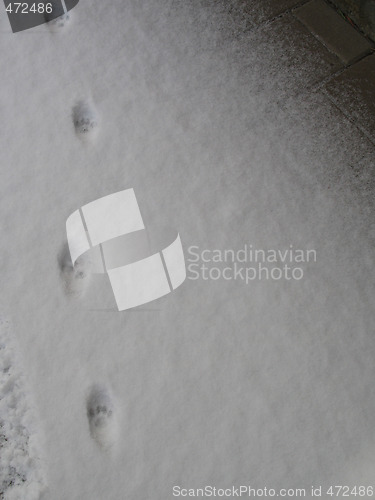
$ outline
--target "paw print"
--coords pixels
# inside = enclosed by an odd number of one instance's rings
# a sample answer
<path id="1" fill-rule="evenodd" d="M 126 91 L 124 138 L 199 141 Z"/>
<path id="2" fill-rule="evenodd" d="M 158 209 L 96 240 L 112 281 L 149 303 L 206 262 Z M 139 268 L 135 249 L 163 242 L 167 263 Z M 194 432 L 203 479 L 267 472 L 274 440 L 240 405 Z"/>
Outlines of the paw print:
<path id="1" fill-rule="evenodd" d="M 80 101 L 73 109 L 73 122 L 76 132 L 78 136 L 92 135 L 98 125 L 97 117 L 96 116 L 96 112 L 91 104 L 85 101 Z"/>

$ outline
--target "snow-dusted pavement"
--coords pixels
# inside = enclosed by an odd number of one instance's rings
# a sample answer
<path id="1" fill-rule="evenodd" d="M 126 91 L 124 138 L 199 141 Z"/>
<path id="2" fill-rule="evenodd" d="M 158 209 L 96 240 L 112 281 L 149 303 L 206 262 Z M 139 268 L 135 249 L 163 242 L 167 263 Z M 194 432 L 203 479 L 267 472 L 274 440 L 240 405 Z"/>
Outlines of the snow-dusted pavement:
<path id="1" fill-rule="evenodd" d="M 375 454 L 374 219 L 374 145 L 346 119 L 317 85 L 340 67 L 339 62 L 289 14 L 266 23 L 259 2 L 247 2 L 246 15 L 238 3 L 159 0 L 81 1 L 63 26 L 44 26 L 12 35 L 5 15 L 0 19 L 1 52 L 0 56 L 2 129 L 0 202 L 1 224 L 1 317 L 8 333 L 0 338 L 1 393 L 0 416 L 8 443 L 1 449 L 0 478 L 5 499 L 101 500 L 173 498 L 173 486 L 189 487 L 250 485 L 260 488 L 305 488 L 309 497 L 312 485 L 374 485 Z M 112 308 L 92 306 L 92 286 L 84 269 L 72 269 L 67 256 L 65 221 L 74 210 L 100 197 L 133 186 L 146 224 L 177 227 L 188 259 L 190 246 L 209 250 L 242 249 L 245 244 L 260 249 L 315 249 L 317 262 L 301 263 L 304 273 L 302 280 L 187 280 L 178 290 L 158 301 L 121 313 Z M 6 373 L 8 365 L 14 370 L 14 394 L 10 397 Z M 18 345 L 19 358 L 9 365 L 13 350 Z M 8 484 L 11 466 L 16 482 Z"/>

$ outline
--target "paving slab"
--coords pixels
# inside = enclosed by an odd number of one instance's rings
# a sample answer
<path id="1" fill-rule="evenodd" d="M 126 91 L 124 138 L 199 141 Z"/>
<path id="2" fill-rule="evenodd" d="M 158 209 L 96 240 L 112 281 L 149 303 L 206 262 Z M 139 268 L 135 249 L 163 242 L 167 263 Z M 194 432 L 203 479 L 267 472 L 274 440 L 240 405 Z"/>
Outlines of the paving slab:
<path id="1" fill-rule="evenodd" d="M 373 47 L 372 43 L 340 16 L 338 12 L 323 0 L 311 0 L 311 1 L 293 11 L 294 15 L 332 52 L 336 54 L 345 65 L 349 65 L 358 60 L 370 52 Z"/>
<path id="2" fill-rule="evenodd" d="M 375 141 L 375 53 L 365 58 L 352 66 L 326 84 L 326 89 L 328 94 L 343 113 L 348 116 L 371 137 Z"/>
<path id="3" fill-rule="evenodd" d="M 339 10 L 349 16 L 361 30 L 375 42 L 375 4 L 374 0 L 361 0 L 360 2 L 357 0 L 330 0 Z"/>

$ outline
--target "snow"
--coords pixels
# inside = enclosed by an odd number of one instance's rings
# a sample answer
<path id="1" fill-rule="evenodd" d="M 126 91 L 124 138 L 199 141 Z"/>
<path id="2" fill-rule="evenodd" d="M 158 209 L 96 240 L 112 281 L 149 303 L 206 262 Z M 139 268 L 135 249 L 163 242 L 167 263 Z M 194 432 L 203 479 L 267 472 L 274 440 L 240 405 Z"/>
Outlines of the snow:
<path id="1" fill-rule="evenodd" d="M 14 342 L 9 334 L 10 324 L 1 317 L 0 322 L 0 422 L 0 486 L 1 498 L 18 499 L 18 498 L 39 499 L 46 490 L 46 485 L 41 448 L 42 436 L 36 417 L 37 413 L 30 403 L 27 391 L 27 383 L 20 367 L 22 363 L 18 357 Z"/>
<path id="2" fill-rule="evenodd" d="M 93 0 L 74 7 L 66 26 L 43 26 L 13 35 L 4 15 L 0 21 L 3 49 L 0 56 L 2 128 L 0 207 L 2 216 L 0 313 L 12 321 L 11 333 L 19 347 L 27 396 L 37 421 L 38 452 L 30 451 L 31 460 L 42 457 L 39 465 L 31 464 L 21 493 L 7 489 L 5 499 L 30 499 L 43 494 L 45 473 L 49 500 L 172 499 L 172 486 L 192 487 L 250 484 L 259 487 L 289 488 L 336 484 L 372 484 L 375 464 L 374 331 L 374 216 L 373 145 L 344 118 L 323 92 L 313 86 L 331 73 L 335 60 L 318 52 L 308 56 L 290 41 L 298 24 L 291 16 L 259 25 L 259 4 L 250 1 L 246 14 L 235 2 Z M 109 307 L 91 307 L 87 297 L 92 285 L 84 262 L 78 271 L 68 266 L 65 227 L 67 217 L 80 207 L 103 196 L 131 187 L 135 190 L 146 226 L 168 225 L 178 230 L 185 250 L 192 245 L 210 249 L 240 249 L 245 245 L 283 251 L 290 247 L 317 250 L 317 262 L 308 265 L 303 281 L 256 282 L 187 280 L 178 290 L 155 302 L 121 313 Z M 90 406 L 97 396 L 105 409 L 99 434 L 90 419 Z M 14 417 L 1 405 L 0 419 L 23 418 L 24 400 L 15 393 L 18 417 Z M 89 141 L 82 129 L 88 119 L 94 132 Z M 12 449 L 20 448 L 22 440 L 15 433 Z M 2 453 L 0 477 L 8 470 Z"/>

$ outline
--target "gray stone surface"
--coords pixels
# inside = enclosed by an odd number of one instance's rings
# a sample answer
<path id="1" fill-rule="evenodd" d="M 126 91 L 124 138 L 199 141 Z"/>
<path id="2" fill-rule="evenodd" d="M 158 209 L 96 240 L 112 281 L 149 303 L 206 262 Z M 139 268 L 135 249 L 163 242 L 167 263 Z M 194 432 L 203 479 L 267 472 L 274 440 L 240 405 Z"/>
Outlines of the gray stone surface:
<path id="1" fill-rule="evenodd" d="M 275 92 L 279 99 L 298 94 L 304 93 L 343 67 L 339 58 L 326 49 L 293 15 L 289 13 L 263 26 L 249 41 L 249 62 L 251 55 L 252 47 L 259 44 L 259 39 L 267 40 L 267 44 L 258 45 L 258 53 L 262 54 L 253 65 L 255 79 L 262 84 L 263 91 Z M 272 71 L 273 78 L 266 77 Z M 288 71 L 284 72 L 284 67 L 288 67 Z M 258 78 L 264 74 L 265 78 Z"/>
<path id="2" fill-rule="evenodd" d="M 344 114 L 348 116 L 375 141 L 375 54 L 374 54 L 355 64 L 340 75 L 329 82 L 326 87 L 328 94 Z"/>
<path id="3" fill-rule="evenodd" d="M 330 50 L 337 55 L 344 64 L 348 65 L 354 62 L 370 52 L 372 47 L 371 43 L 346 21 L 331 7 L 323 0 L 313 0 L 295 10 L 294 14 L 302 23 L 306 25 L 311 32 Z"/>
<path id="4" fill-rule="evenodd" d="M 375 0 L 330 0 L 337 8 L 354 21 L 354 22 L 360 29 L 362 31 L 374 41 L 375 41 Z"/>
<path id="5" fill-rule="evenodd" d="M 290 9 L 299 3 L 298 0 L 264 0 L 260 3 L 259 0 L 245 0 L 244 5 L 244 12 L 249 15 L 252 20 L 254 25 L 258 25 L 263 22 L 272 19 L 286 11 Z"/>

